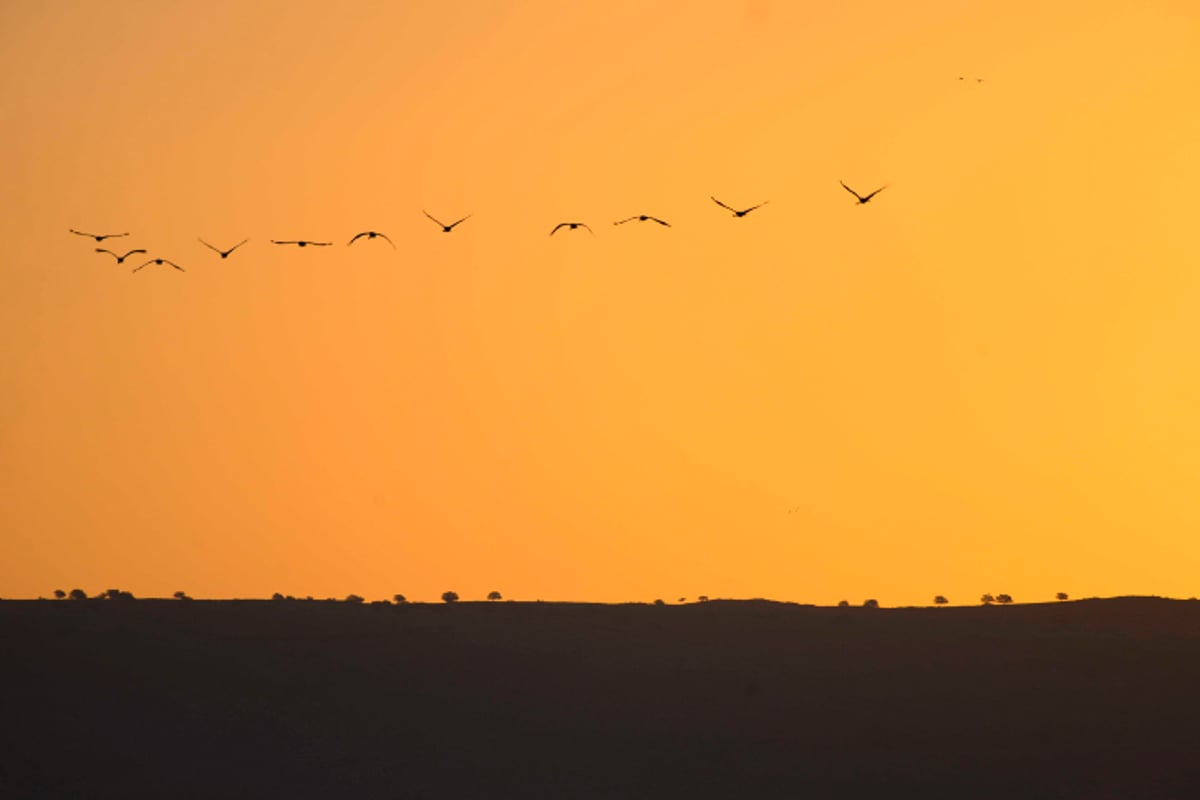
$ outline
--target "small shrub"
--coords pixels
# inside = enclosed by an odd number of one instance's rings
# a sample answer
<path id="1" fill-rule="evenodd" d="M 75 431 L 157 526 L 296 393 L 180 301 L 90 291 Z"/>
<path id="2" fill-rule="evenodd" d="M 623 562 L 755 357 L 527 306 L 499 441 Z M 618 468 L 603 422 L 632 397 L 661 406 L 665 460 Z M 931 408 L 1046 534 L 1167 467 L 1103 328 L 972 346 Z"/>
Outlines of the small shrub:
<path id="1" fill-rule="evenodd" d="M 1011 604 L 1013 600 L 1011 596 L 1007 594 L 998 594 L 995 599 L 998 603 L 1003 604 Z"/>
<path id="2" fill-rule="evenodd" d="M 364 602 L 364 598 L 355 594 L 349 594 L 344 600 L 345 603 L 352 604 L 361 604 Z"/>
<path id="3" fill-rule="evenodd" d="M 995 598 L 992 594 L 988 593 L 981 596 L 981 603 L 984 605 L 990 605 L 995 602 Z"/>
<path id="4" fill-rule="evenodd" d="M 446 604 L 455 603 L 459 601 L 459 596 L 456 592 L 452 591 L 447 591 L 442 594 L 441 598 Z"/>
<path id="5" fill-rule="evenodd" d="M 494 591 L 489 592 L 487 596 L 487 600 L 492 601 L 497 601 L 502 600 L 502 596 L 500 592 L 492 590 Z"/>
<path id="6" fill-rule="evenodd" d="M 660 598 L 654 601 L 654 605 L 659 606 L 663 606 L 665 605 L 665 601 Z"/>
<path id="7" fill-rule="evenodd" d="M 877 599 L 867 599 L 863 604 L 863 608 L 878 608 L 879 606 Z"/>
<path id="8" fill-rule="evenodd" d="M 934 599 L 935 605 L 944 605 L 948 604 L 948 600 L 945 596 L 941 595 L 937 595 Z"/>
<path id="9" fill-rule="evenodd" d="M 55 599 L 64 599 L 68 596 L 65 591 L 57 588 L 54 592 Z"/>
<path id="10" fill-rule="evenodd" d="M 70 600 L 87 600 L 88 598 L 87 594 L 82 590 L 78 588 L 71 590 L 68 596 Z"/>
<path id="11" fill-rule="evenodd" d="M 181 601 L 189 601 L 193 599 L 185 593 L 186 592 L 182 591 L 176 591 L 173 595 L 174 598 Z"/>
<path id="12" fill-rule="evenodd" d="M 842 600 L 837 604 L 839 608 L 848 608 L 850 605 L 848 601 L 849 600 Z"/>
<path id="13" fill-rule="evenodd" d="M 274 601 L 281 601 L 285 600 L 285 596 L 281 593 L 277 592 L 272 595 L 271 599 Z"/>
<path id="14" fill-rule="evenodd" d="M 1068 594 L 1064 592 L 1058 592 L 1056 595 L 1056 599 L 1060 601 L 1065 601 L 1069 599 Z"/>
<path id="15" fill-rule="evenodd" d="M 709 597 L 706 595 L 701 595 L 697 598 L 699 602 L 704 603 L 709 601 Z"/>
<path id="16" fill-rule="evenodd" d="M 401 594 L 395 594 L 393 597 L 393 602 L 397 604 L 403 604 L 407 602 L 405 595 Z"/>

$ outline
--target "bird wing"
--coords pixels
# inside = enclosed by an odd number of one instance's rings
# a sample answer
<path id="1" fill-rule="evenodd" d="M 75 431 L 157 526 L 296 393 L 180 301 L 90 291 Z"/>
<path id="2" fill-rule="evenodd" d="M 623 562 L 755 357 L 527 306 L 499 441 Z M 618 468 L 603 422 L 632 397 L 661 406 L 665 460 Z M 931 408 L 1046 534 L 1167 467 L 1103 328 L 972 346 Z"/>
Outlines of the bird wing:
<path id="1" fill-rule="evenodd" d="M 648 216 L 648 219 L 652 220 L 664 226 L 670 227 L 670 224 L 663 220 L 652 216 Z"/>
<path id="2" fill-rule="evenodd" d="M 452 229 L 456 226 L 468 219 L 473 215 L 468 215 L 459 219 L 448 226 Z"/>
<path id="3" fill-rule="evenodd" d="M 86 233 L 75 229 L 69 229 L 69 232 L 73 233 L 73 234 L 95 238 L 95 234 Z"/>
<path id="4" fill-rule="evenodd" d="M 857 194 L 854 190 L 849 187 L 843 182 L 839 181 L 842 187 L 852 194 L 861 201 L 865 200 L 863 197 Z"/>
<path id="5" fill-rule="evenodd" d="M 360 238 L 369 235 L 365 231 L 357 234 L 349 241 L 347 246 L 351 245 Z"/>
<path id="6" fill-rule="evenodd" d="M 226 251 L 226 255 L 231 253 L 238 248 L 248 242 L 248 239 L 245 239 L 240 242 Z"/>
<path id="7" fill-rule="evenodd" d="M 569 226 L 569 223 L 558 223 L 552 230 L 549 235 L 553 235 L 561 228 Z"/>
<path id="8" fill-rule="evenodd" d="M 769 201 L 763 201 L 763 202 L 746 209 L 743 213 L 747 213 L 765 205 L 769 203 Z"/>
<path id="9" fill-rule="evenodd" d="M 185 271 L 183 268 L 171 261 L 163 258 L 164 263 L 168 264 L 176 269 L 180 271 Z"/>
<path id="10" fill-rule="evenodd" d="M 139 249 L 131 249 L 119 258 L 122 260 L 133 254 L 138 253 L 144 254 L 148 252 L 144 249 Z"/>
<path id="11" fill-rule="evenodd" d="M 632 216 L 622 220 L 617 221 L 612 224 L 617 225 L 622 224 L 638 219 L 638 216 Z"/>
<path id="12" fill-rule="evenodd" d="M 135 273 L 146 266 L 153 264 L 155 260 L 151 259 L 136 267 L 131 271 Z"/>
<path id="13" fill-rule="evenodd" d="M 868 194 L 863 200 L 865 202 L 869 200 L 884 189 L 887 188 L 886 185 Z"/>
<path id="14" fill-rule="evenodd" d="M 95 248 L 95 252 L 100 253 L 107 253 L 111 255 L 119 261 L 124 257 L 119 256 L 115 253 L 109 250 L 102 248 Z"/>
<path id="15" fill-rule="evenodd" d="M 212 245 L 201 238 L 197 237 L 199 242 L 215 252 L 220 253 L 222 252 L 218 248 Z"/>
<path id="16" fill-rule="evenodd" d="M 385 234 L 381 233 L 377 233 L 377 237 L 378 236 L 386 241 L 395 249 L 395 246 L 391 239 Z"/>
<path id="17" fill-rule="evenodd" d="M 713 201 L 720 206 L 726 209 L 736 213 L 736 210 L 720 201 L 713 196 L 709 196 Z"/>
<path id="18" fill-rule="evenodd" d="M 423 210 L 423 213 L 430 219 L 443 228 L 446 227 L 442 222 L 438 220 L 427 212 L 428 211 Z"/>
<path id="19" fill-rule="evenodd" d="M 317 246 L 331 246 L 333 242 L 309 242 L 310 245 Z"/>
<path id="20" fill-rule="evenodd" d="M 300 242 L 293 240 L 270 240 L 272 243 L 280 245 L 294 244 L 298 244 Z"/>
<path id="21" fill-rule="evenodd" d="M 582 223 L 577 223 L 581 226 L 588 230 L 593 236 L 595 235 L 593 230 L 585 223 L 580 222 Z"/>

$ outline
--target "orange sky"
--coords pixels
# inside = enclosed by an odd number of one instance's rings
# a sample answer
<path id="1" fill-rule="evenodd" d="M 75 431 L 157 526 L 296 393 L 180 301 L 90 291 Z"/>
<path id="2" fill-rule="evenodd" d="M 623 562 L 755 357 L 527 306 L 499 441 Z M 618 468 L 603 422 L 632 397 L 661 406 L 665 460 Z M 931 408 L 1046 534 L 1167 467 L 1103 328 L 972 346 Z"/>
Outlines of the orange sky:
<path id="1" fill-rule="evenodd" d="M 209 597 L 295 595 L 436 598 L 441 594 L 611 601 L 707 596 L 903 605 L 1007 591 L 1019 601 L 1124 593 L 1196 596 L 1200 570 L 1200 289 L 1195 192 L 1200 183 L 1200 7 L 1189 0 L 852 0 L 837 3 L 445 2 L 67 2 L 0 5 L 0 157 L 4 162 L 0 326 L 0 597 L 31 597 L 73 587 Z M 142 246 L 185 267 L 129 271 L 69 229 L 133 232 L 113 249 Z M 446 237 L 422 213 L 473 217 Z M 250 243 L 223 262 L 195 240 Z M 771 204 L 737 220 L 708 200 L 711 193 L 733 205 Z M 326 249 L 277 248 L 269 238 L 334 240 Z M 610 223 L 638 212 L 665 217 L 674 227 Z M 889 184 L 869 205 L 857 207 L 838 180 L 865 192 Z M 389 233 L 398 249 L 378 241 L 344 244 L 368 228 Z M 557 221 L 587 221 L 596 231 L 547 234 Z"/>

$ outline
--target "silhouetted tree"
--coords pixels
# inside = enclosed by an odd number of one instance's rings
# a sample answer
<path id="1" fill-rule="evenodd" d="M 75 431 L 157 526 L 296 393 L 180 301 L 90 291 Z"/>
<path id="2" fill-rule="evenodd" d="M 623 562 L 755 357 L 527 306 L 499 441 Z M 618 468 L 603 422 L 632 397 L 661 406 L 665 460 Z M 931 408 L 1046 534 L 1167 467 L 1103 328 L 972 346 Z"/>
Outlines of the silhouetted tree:
<path id="1" fill-rule="evenodd" d="M 74 589 L 70 591 L 68 597 L 72 600 L 88 600 L 87 593 L 80 589 Z"/>
<path id="2" fill-rule="evenodd" d="M 130 592 L 117 589 L 107 589 L 103 595 L 104 599 L 119 601 L 130 601 L 135 600 L 134 595 Z"/>
<path id="3" fill-rule="evenodd" d="M 933 602 L 937 605 L 944 605 L 948 603 L 948 601 L 946 597 L 942 595 L 936 595 Z"/>
<path id="4" fill-rule="evenodd" d="M 66 599 L 66 592 L 60 589 L 56 589 L 54 592 L 55 599 Z"/>
<path id="5" fill-rule="evenodd" d="M 850 605 L 848 601 L 849 600 L 841 600 L 838 604 L 839 609 L 840 608 L 848 608 Z"/>
<path id="6" fill-rule="evenodd" d="M 399 604 L 403 604 L 407 602 L 406 597 L 402 594 L 394 594 L 393 599 L 394 603 Z"/>
<path id="7" fill-rule="evenodd" d="M 281 593 L 277 592 L 272 595 L 271 599 L 274 601 L 281 601 L 285 600 L 285 596 Z"/>
<path id="8" fill-rule="evenodd" d="M 351 604 L 361 604 L 364 602 L 364 598 L 355 594 L 350 594 L 345 598 L 344 602 Z"/>
<path id="9" fill-rule="evenodd" d="M 447 591 L 442 594 L 441 599 L 446 603 L 453 603 L 458 602 L 459 596 L 456 592 L 452 591 Z"/>
<path id="10" fill-rule="evenodd" d="M 698 597 L 698 601 L 703 603 L 704 602 L 708 602 L 710 598 L 706 595 L 701 595 Z"/>
<path id="11" fill-rule="evenodd" d="M 502 596 L 500 592 L 494 590 L 488 593 L 487 598 L 490 601 L 497 601 L 502 600 Z"/>
<path id="12" fill-rule="evenodd" d="M 654 601 L 654 605 L 659 606 L 663 606 L 665 605 L 665 601 L 660 598 Z"/>
<path id="13" fill-rule="evenodd" d="M 181 590 L 175 592 L 173 596 L 176 599 L 182 601 L 189 601 L 193 599 L 185 593 L 185 592 Z"/>
<path id="14" fill-rule="evenodd" d="M 878 608 L 879 606 L 877 599 L 867 599 L 863 604 L 863 608 Z"/>
<path id="15" fill-rule="evenodd" d="M 1014 601 L 1011 596 L 1007 594 L 998 594 L 995 599 L 998 603 L 1003 604 L 1010 604 Z"/>
<path id="16" fill-rule="evenodd" d="M 1056 599 L 1060 601 L 1065 601 L 1069 599 L 1067 593 L 1063 592 L 1058 592 L 1056 595 Z"/>
<path id="17" fill-rule="evenodd" d="M 991 605 L 995 600 L 992 594 L 988 593 L 981 596 L 981 603 L 984 605 Z"/>

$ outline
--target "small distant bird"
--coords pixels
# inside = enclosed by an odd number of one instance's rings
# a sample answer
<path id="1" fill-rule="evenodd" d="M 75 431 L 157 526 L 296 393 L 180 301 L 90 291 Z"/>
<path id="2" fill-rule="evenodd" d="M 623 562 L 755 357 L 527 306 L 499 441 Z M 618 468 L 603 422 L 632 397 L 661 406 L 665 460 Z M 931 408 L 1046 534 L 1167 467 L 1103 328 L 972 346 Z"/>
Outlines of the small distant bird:
<path id="1" fill-rule="evenodd" d="M 186 271 L 181 267 L 168 259 L 160 258 L 156 258 L 147 261 L 131 271 L 135 273 L 141 269 L 152 264 L 160 265 L 167 264 L 180 271 Z"/>
<path id="2" fill-rule="evenodd" d="M 552 230 L 549 235 L 553 236 L 560 228 L 566 227 L 570 230 L 574 230 L 581 227 L 587 230 L 594 235 L 594 233 L 590 227 L 585 223 L 579 222 L 563 222 L 555 226 Z"/>
<path id="3" fill-rule="evenodd" d="M 144 254 L 148 251 L 144 249 L 132 249 L 121 255 L 119 255 L 113 251 L 102 248 L 95 248 L 95 252 L 100 253 L 107 253 L 111 255 L 116 259 L 116 263 L 119 264 L 123 263 L 128 256 L 139 253 Z"/>
<path id="4" fill-rule="evenodd" d="M 431 215 L 426 211 L 422 210 L 426 216 L 437 224 L 442 227 L 443 232 L 448 233 L 452 231 L 454 227 L 455 227 L 466 220 L 473 215 L 468 215 L 448 225 L 445 224 Z"/>
<path id="5" fill-rule="evenodd" d="M 360 238 L 365 237 L 369 239 L 380 238 L 386 241 L 395 249 L 395 245 L 389 237 L 382 233 L 371 231 L 367 231 L 356 234 L 348 243 L 348 246 L 351 245 Z"/>
<path id="6" fill-rule="evenodd" d="M 641 222 L 648 221 L 653 221 L 664 226 L 670 227 L 670 224 L 663 220 L 649 215 L 638 215 L 614 222 L 613 225 L 618 225 L 637 220 Z"/>
<path id="7" fill-rule="evenodd" d="M 128 236 L 128 232 L 116 234 L 93 234 L 80 231 L 73 229 L 69 229 L 69 232 L 77 235 L 94 238 L 95 242 L 101 242 L 108 238 L 112 238 Z"/>
<path id="8" fill-rule="evenodd" d="M 871 200 L 871 198 L 887 187 L 885 185 L 865 196 L 860 195 L 844 183 L 839 181 L 842 187 L 852 194 L 857 198 L 858 202 L 857 204 L 864 204 Z"/>
<path id="9" fill-rule="evenodd" d="M 732 212 L 733 216 L 739 218 L 743 217 L 752 211 L 768 203 L 770 201 L 765 201 L 761 203 L 743 210 L 739 210 L 735 209 L 712 196 L 709 197 L 720 206 Z"/>
<path id="10" fill-rule="evenodd" d="M 226 259 L 234 251 L 241 246 L 248 242 L 248 238 L 242 241 L 227 250 L 221 250 L 202 239 L 198 237 L 198 240 L 207 247 L 219 254 L 222 259 Z"/>
<path id="11" fill-rule="evenodd" d="M 308 240 L 269 240 L 273 243 L 279 245 L 295 245 L 302 248 L 308 246 L 331 246 L 333 242 L 320 242 Z"/>
<path id="12" fill-rule="evenodd" d="M 984 82 L 984 78 L 978 78 L 978 77 L 974 79 L 977 83 L 980 83 Z M 962 81 L 965 80 L 965 77 L 959 75 L 958 80 Z"/>

